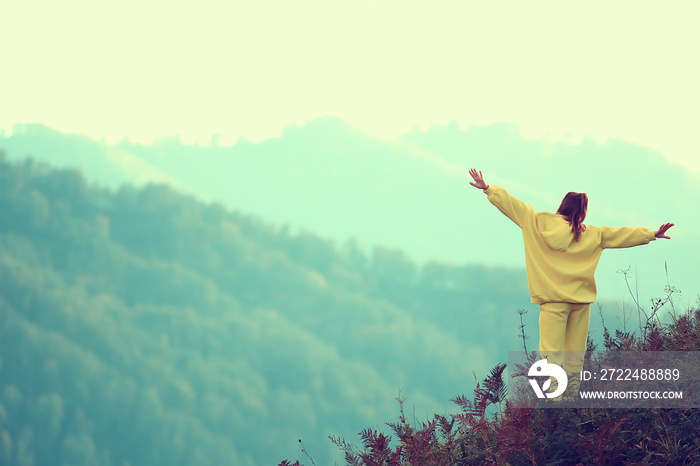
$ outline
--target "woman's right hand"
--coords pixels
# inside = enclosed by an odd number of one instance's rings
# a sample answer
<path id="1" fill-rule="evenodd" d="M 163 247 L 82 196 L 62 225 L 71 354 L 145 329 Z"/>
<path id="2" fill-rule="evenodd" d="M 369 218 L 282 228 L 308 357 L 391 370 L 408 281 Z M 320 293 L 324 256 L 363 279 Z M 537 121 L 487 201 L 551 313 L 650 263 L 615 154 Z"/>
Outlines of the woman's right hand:
<path id="1" fill-rule="evenodd" d="M 667 230 L 674 226 L 674 224 L 672 223 L 668 223 L 661 225 L 661 227 L 655 233 L 655 237 L 658 238 L 670 239 L 670 237 L 665 234 Z"/>
<path id="2" fill-rule="evenodd" d="M 483 177 L 482 172 L 472 168 L 468 171 L 474 180 L 474 182 L 470 182 L 471 185 L 479 189 L 483 190 L 488 189 L 489 185 L 485 183 Z"/>

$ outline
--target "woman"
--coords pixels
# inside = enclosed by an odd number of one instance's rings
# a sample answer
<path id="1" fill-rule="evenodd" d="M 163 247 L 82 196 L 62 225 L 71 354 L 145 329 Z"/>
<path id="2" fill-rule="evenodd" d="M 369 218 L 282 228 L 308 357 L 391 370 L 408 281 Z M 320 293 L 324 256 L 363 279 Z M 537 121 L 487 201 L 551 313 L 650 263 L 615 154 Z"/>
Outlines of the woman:
<path id="1" fill-rule="evenodd" d="M 607 248 L 623 248 L 646 244 L 657 238 L 671 239 L 665 234 L 674 223 L 665 223 L 655 232 L 643 227 L 597 227 L 583 224 L 587 211 L 588 196 L 584 193 L 568 192 L 556 213 L 537 212 L 529 205 L 512 196 L 503 188 L 485 183 L 482 173 L 472 168 L 469 172 L 474 180 L 471 185 L 484 191 L 490 202 L 522 229 L 525 248 L 526 268 L 531 302 L 540 305 L 540 356 L 555 364 L 561 365 L 569 376 L 578 375 L 582 369 L 583 357 L 587 341 L 590 305 L 596 299 L 596 287 L 594 273 L 603 250 Z"/>

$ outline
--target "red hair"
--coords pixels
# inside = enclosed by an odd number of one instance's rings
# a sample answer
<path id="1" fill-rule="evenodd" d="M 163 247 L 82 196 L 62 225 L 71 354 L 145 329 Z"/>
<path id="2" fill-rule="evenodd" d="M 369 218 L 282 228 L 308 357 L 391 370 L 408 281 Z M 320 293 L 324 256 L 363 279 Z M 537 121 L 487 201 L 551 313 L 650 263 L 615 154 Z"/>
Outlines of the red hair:
<path id="1" fill-rule="evenodd" d="M 565 196 L 560 205 L 557 211 L 557 214 L 563 215 L 572 227 L 572 231 L 574 235 L 574 241 L 578 242 L 582 233 L 586 228 L 583 222 L 586 216 L 587 211 L 588 197 L 586 193 L 569 192 Z"/>

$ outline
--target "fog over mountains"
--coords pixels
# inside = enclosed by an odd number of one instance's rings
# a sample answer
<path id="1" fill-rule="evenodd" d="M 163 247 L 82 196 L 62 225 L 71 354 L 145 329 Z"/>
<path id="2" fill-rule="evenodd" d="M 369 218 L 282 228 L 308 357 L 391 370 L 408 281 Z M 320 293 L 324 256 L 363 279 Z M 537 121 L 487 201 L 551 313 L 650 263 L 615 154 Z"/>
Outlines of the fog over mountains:
<path id="1" fill-rule="evenodd" d="M 695 245 L 700 235 L 695 203 L 700 197 L 698 177 L 678 165 L 668 163 L 662 154 L 621 140 L 598 141 L 591 139 L 572 141 L 530 140 L 522 137 L 515 126 L 506 124 L 461 128 L 456 124 L 413 131 L 391 142 L 372 138 L 338 119 L 329 117 L 315 120 L 302 127 L 287 127 L 280 137 L 255 143 L 242 139 L 231 147 L 184 145 L 177 137 L 146 145 L 124 140 L 114 145 L 76 135 L 66 135 L 40 125 L 17 126 L 0 140 L 0 145 L 11 159 L 28 155 L 56 166 L 78 166 L 92 182 L 114 187 L 124 183 L 164 182 L 204 199 L 218 201 L 231 208 L 254 214 L 272 223 L 289 225 L 292 231 L 307 230 L 342 243 L 354 237 L 367 250 L 378 244 L 402 250 L 419 263 L 437 260 L 455 263 L 476 263 L 522 268 L 524 263 L 519 230 L 487 202 L 485 196 L 468 185 L 468 167 L 482 169 L 488 183 L 499 184 L 538 210 L 554 210 L 568 190 L 586 191 L 590 198 L 588 224 L 644 226 L 654 229 L 666 221 L 676 222 L 670 242 L 660 241 L 648 246 L 604 254 L 597 275 L 601 298 L 618 299 L 628 293 L 618 270 L 629 267 L 636 271 L 642 287 L 649 286 L 651 295 L 660 293 L 666 280 L 664 264 L 668 264 L 669 278 L 692 302 L 699 290 L 690 277 L 700 253 Z"/>
<path id="2" fill-rule="evenodd" d="M 438 412 L 453 413 L 449 398 L 472 391 L 475 381 L 522 346 L 517 309 L 528 309 L 525 319 L 528 349 L 537 348 L 537 307 L 528 303 L 520 231 L 467 182 L 468 167 L 483 169 L 487 182 L 502 185 L 539 210 L 554 210 L 568 189 L 590 193 L 589 223 L 656 227 L 664 221 L 676 222 L 669 241 L 604 254 L 596 276 L 607 327 L 637 329 L 637 313 L 619 269 L 632 268 L 630 286 L 648 310 L 649 298 L 662 296 L 667 280 L 683 292 L 675 307 L 697 302 L 698 288 L 694 272 L 698 260 L 697 177 L 652 151 L 620 141 L 558 142 L 522 139 L 516 128 L 505 124 L 462 129 L 453 125 L 412 132 L 391 142 L 375 139 L 336 119 L 324 118 L 258 143 L 242 140 L 230 147 L 183 145 L 177 138 L 147 145 L 124 141 L 114 145 L 36 125 L 19 126 L 0 137 L 0 201 L 0 430 L 0 462 L 11 464 L 270 464 L 296 454 L 301 436 L 320 465 L 343 460 L 326 435 L 351 436 L 368 425 L 393 419 L 399 387 L 419 422 Z M 595 307 L 590 332 L 596 344 L 602 343 L 601 322 Z M 624 323 L 618 307 L 628 310 Z"/>
<path id="3" fill-rule="evenodd" d="M 418 420 L 449 409 L 446 399 L 473 390 L 475 373 L 481 376 L 523 344 L 514 337 L 519 321 L 516 311 L 526 287 L 520 270 L 432 263 L 416 275 L 416 267 L 399 251 L 378 247 L 370 258 L 351 244 L 340 247 L 309 233 L 296 234 L 213 204 L 207 204 L 162 185 L 126 186 L 113 190 L 89 186 L 76 170 L 52 168 L 38 161 L 9 162 L 0 155 L 0 378 L 0 463 L 10 466 L 41 465 L 270 465 L 298 452 L 297 438 L 304 438 L 320 465 L 341 461 L 342 453 L 326 439 L 329 434 L 352 438 L 362 427 L 394 416 L 399 389 Z"/>

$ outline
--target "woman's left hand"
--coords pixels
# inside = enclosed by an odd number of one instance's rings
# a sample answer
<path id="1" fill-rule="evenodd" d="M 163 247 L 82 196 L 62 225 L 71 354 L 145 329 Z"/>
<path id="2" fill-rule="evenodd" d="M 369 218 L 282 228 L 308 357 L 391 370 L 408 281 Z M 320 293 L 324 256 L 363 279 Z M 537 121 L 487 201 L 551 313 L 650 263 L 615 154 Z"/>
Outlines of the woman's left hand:
<path id="1" fill-rule="evenodd" d="M 477 171 L 477 170 L 473 168 L 469 170 L 469 174 L 471 175 L 475 182 L 470 182 L 471 185 L 479 189 L 483 190 L 488 189 L 489 185 L 484 182 L 483 176 L 481 171 Z"/>

